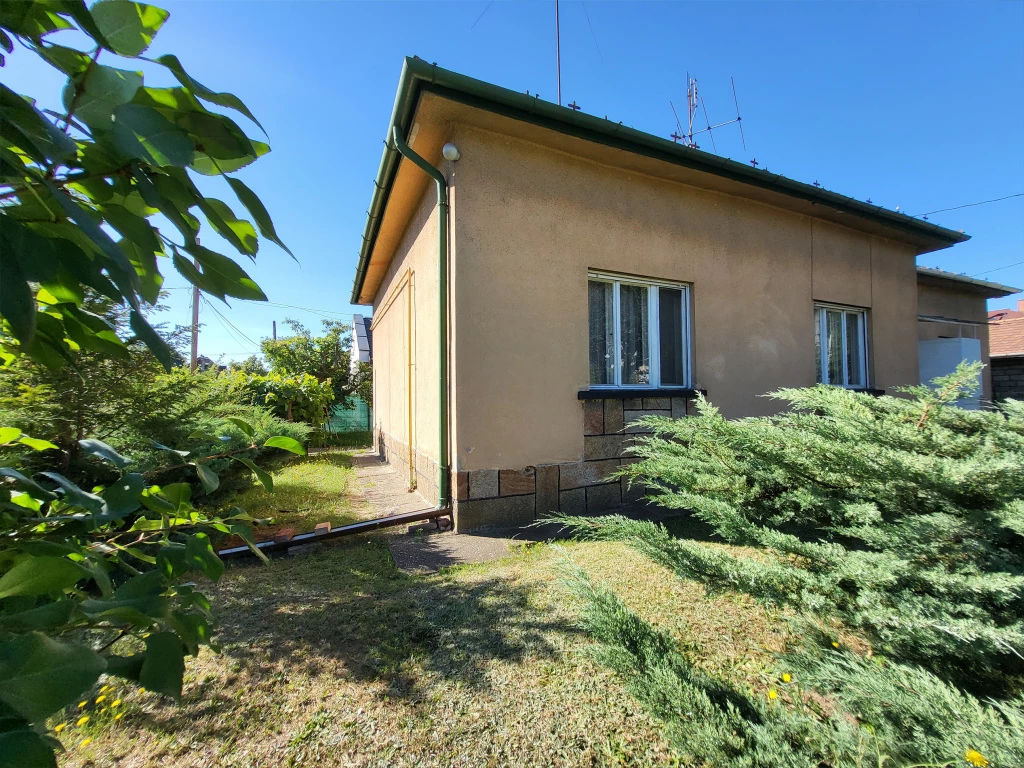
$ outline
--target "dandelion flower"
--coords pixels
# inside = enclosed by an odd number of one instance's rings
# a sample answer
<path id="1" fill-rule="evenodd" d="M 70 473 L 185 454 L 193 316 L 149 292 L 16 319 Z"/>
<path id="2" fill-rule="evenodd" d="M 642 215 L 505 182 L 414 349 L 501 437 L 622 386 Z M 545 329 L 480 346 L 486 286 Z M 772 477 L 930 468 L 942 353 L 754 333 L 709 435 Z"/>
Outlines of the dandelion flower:
<path id="1" fill-rule="evenodd" d="M 90 721 L 90 716 L 86 715 L 80 718 L 79 718 L 77 722 L 76 723 L 77 726 L 81 726 L 85 724 Z"/>
<path id="2" fill-rule="evenodd" d="M 99 713 L 100 715 L 104 714 L 107 710 L 106 706 L 99 711 Z"/>
<path id="3" fill-rule="evenodd" d="M 54 733 L 59 733 L 66 727 L 66 723 L 59 723 L 61 724 L 57 724 L 54 728 Z"/>
<path id="4" fill-rule="evenodd" d="M 81 709 L 85 707 L 88 703 L 87 701 L 80 701 L 77 706 Z"/>
<path id="5" fill-rule="evenodd" d="M 120 720 L 123 716 L 124 712 L 119 712 L 114 716 L 114 720 Z"/>
<path id="6" fill-rule="evenodd" d="M 778 697 L 777 691 L 773 690 L 768 691 L 768 697 L 770 700 L 774 700 Z"/>
<path id="7" fill-rule="evenodd" d="M 146 689 L 144 687 L 140 687 L 139 690 L 140 693 L 146 693 Z"/>
<path id="8" fill-rule="evenodd" d="M 979 752 L 973 749 L 968 749 L 965 753 L 965 759 L 974 766 L 978 768 L 984 768 L 989 765 L 989 761 Z"/>
<path id="9" fill-rule="evenodd" d="M 833 643 L 832 641 L 832 646 L 835 648 L 839 648 L 839 643 L 834 641 Z"/>
<path id="10" fill-rule="evenodd" d="M 95 703 L 98 704 L 105 700 L 108 697 L 104 694 L 99 696 L 95 699 Z"/>
<path id="11" fill-rule="evenodd" d="M 93 740 L 92 738 L 86 738 L 80 743 L 80 747 L 85 747 L 90 744 Z"/>
<path id="12" fill-rule="evenodd" d="M 782 682 L 787 683 L 791 682 L 791 675 L 788 673 L 784 673 L 782 676 Z"/>
<path id="13" fill-rule="evenodd" d="M 110 685 L 103 685 L 99 690 L 100 693 L 104 693 L 112 688 L 111 687 Z"/>
<path id="14" fill-rule="evenodd" d="M 116 699 L 110 704 L 111 708 L 115 708 L 121 705 L 122 701 L 121 699 Z"/>

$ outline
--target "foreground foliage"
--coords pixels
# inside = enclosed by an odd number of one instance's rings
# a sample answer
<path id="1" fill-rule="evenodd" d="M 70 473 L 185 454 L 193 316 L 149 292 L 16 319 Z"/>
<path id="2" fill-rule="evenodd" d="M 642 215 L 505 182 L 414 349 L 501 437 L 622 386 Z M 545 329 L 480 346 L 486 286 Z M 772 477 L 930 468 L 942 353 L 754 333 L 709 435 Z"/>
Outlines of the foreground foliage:
<path id="1" fill-rule="evenodd" d="M 950 405 L 971 392 L 979 367 L 963 365 L 956 373 L 910 391 L 912 398 L 875 397 L 824 386 L 773 393 L 793 409 L 773 417 L 727 421 L 702 399 L 693 419 L 644 419 L 653 432 L 634 448 L 640 460 L 623 470 L 662 506 L 690 511 L 725 541 L 758 547 L 765 557 L 742 557 L 701 542 L 673 537 L 662 526 L 620 518 L 565 519 L 583 537 L 623 540 L 683 578 L 699 580 L 712 590 L 741 590 L 767 605 L 792 610 L 799 619 L 803 643 L 779 661 L 800 684 L 785 695 L 788 704 L 751 697 L 699 672 L 669 637 L 636 618 L 616 597 L 578 576 L 572 580 L 589 607 L 587 626 L 603 641 L 605 660 L 628 677 L 637 694 L 668 722 L 679 744 L 699 759 L 736 765 L 876 765 L 881 755 L 898 764 L 984 761 L 994 766 L 1024 764 L 1024 702 L 1021 698 L 1024 641 L 1024 405 L 1011 401 L 995 411 L 963 411 Z M 857 641 L 843 642 L 838 632 L 852 632 Z"/>

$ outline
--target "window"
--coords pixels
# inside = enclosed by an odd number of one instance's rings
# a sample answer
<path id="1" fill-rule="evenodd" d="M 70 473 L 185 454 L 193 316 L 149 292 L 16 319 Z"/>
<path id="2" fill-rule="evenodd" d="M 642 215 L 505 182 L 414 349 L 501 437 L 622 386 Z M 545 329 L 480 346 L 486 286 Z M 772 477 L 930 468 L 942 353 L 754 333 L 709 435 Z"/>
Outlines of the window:
<path id="1" fill-rule="evenodd" d="M 866 312 L 862 310 L 826 305 L 815 305 L 815 334 L 817 382 L 852 388 L 867 388 L 867 349 Z"/>
<path id="2" fill-rule="evenodd" d="M 589 280 L 589 340 L 590 384 L 597 387 L 688 387 L 690 382 L 689 347 L 689 291 L 686 285 L 633 279 L 601 274 L 591 274 Z"/>

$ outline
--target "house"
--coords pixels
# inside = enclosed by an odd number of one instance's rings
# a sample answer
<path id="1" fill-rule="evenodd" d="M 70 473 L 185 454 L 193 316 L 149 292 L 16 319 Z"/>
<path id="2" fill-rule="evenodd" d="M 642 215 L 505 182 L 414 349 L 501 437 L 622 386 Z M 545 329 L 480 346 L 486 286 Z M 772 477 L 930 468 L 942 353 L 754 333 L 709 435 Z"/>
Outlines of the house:
<path id="1" fill-rule="evenodd" d="M 370 364 L 372 357 L 372 334 L 370 328 L 372 318 L 366 318 L 360 314 L 353 314 L 351 351 L 350 358 L 350 371 L 355 374 L 360 364 Z"/>
<path id="2" fill-rule="evenodd" d="M 996 355 L 996 327 L 992 326 L 986 304 L 988 298 L 1003 298 L 1022 289 L 931 268 L 919 267 L 917 271 L 918 291 L 918 322 L 919 380 L 925 382 L 950 372 L 962 361 L 980 361 L 985 364 L 978 396 L 958 403 L 961 407 L 977 408 L 999 396 L 993 391 L 996 378 L 1002 379 L 989 355 Z M 1024 347 L 1024 338 L 1017 346 Z"/>
<path id="3" fill-rule="evenodd" d="M 812 385 L 817 381 L 878 392 L 919 381 L 919 312 L 917 256 L 966 241 L 967 235 L 632 129 L 614 120 L 593 116 L 461 75 L 417 59 L 405 61 L 363 236 L 351 301 L 373 307 L 375 438 L 377 450 L 429 499 L 453 509 L 457 530 L 522 523 L 553 510 L 571 513 L 615 508 L 635 494 L 609 476 L 622 463 L 632 420 L 645 414 L 685 415 L 700 390 L 727 416 L 767 414 L 779 405 L 759 395 L 779 387 Z M 978 286 L 951 281 L 945 290 L 976 295 Z M 943 307 L 926 312 L 956 320 L 962 313 Z"/>
<path id="4" fill-rule="evenodd" d="M 988 312 L 993 397 L 996 401 L 1011 398 L 1024 400 L 1024 300 L 1017 300 L 1017 310 L 1004 309 Z"/>

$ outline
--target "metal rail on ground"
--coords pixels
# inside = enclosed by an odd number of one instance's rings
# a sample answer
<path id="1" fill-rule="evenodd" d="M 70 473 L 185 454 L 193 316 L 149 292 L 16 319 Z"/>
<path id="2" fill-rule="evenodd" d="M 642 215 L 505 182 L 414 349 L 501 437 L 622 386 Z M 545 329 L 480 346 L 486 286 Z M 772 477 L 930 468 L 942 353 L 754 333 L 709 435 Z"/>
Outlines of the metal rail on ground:
<path id="1" fill-rule="evenodd" d="M 256 543 L 256 547 L 263 553 L 269 553 L 287 550 L 292 547 L 371 531 L 410 523 L 447 517 L 451 517 L 451 508 L 431 509 L 386 516 L 345 525 L 320 534 L 313 532 L 299 534 L 285 541 L 269 541 Z M 231 559 L 254 554 L 250 546 L 239 546 L 218 551 L 220 559 Z"/>

